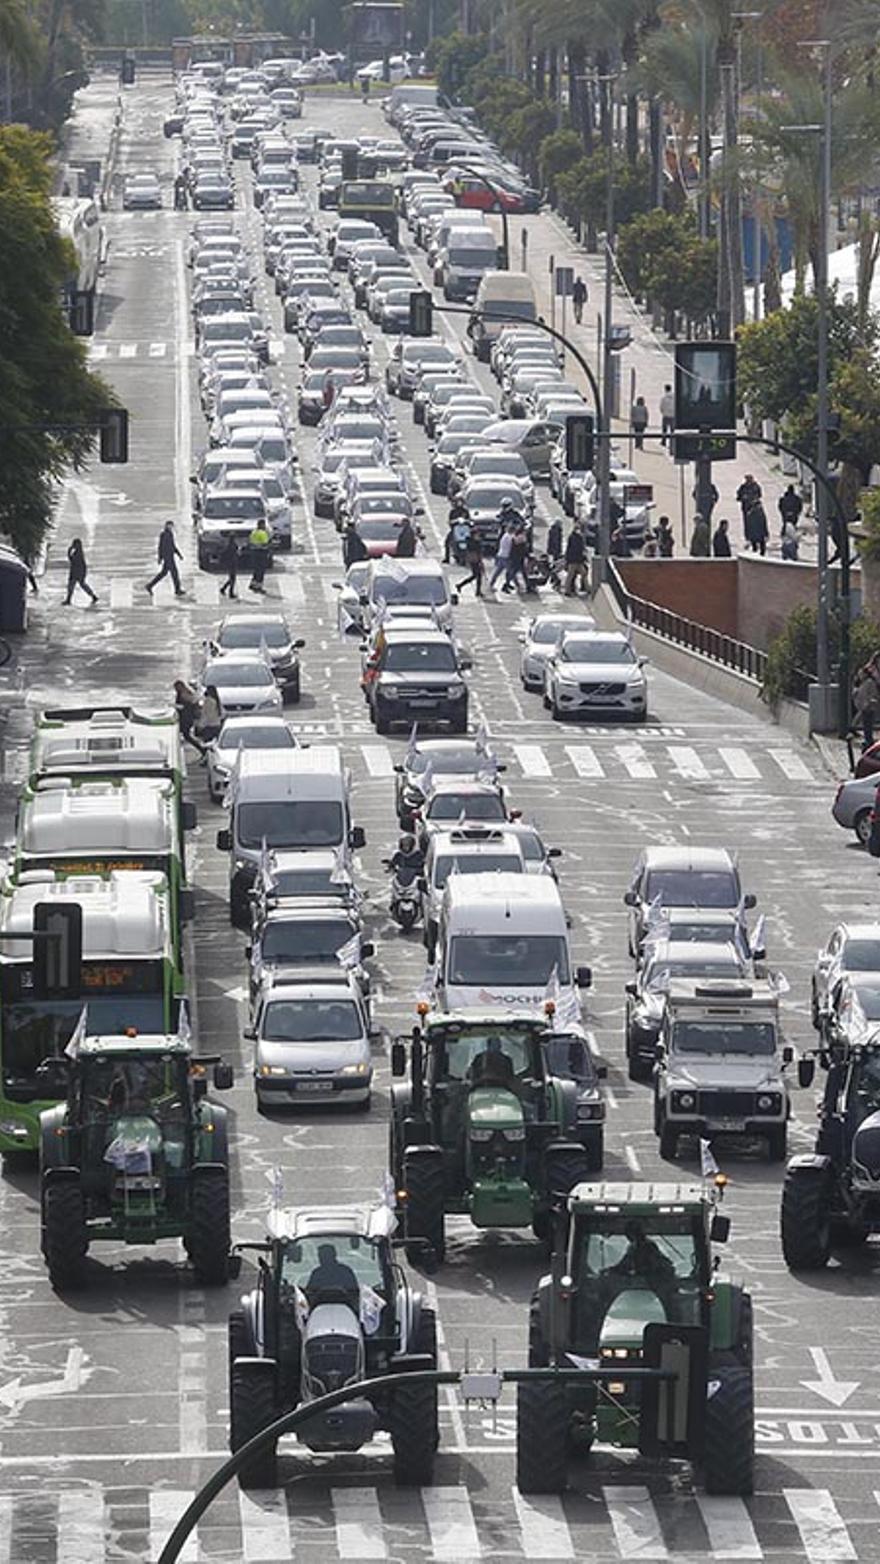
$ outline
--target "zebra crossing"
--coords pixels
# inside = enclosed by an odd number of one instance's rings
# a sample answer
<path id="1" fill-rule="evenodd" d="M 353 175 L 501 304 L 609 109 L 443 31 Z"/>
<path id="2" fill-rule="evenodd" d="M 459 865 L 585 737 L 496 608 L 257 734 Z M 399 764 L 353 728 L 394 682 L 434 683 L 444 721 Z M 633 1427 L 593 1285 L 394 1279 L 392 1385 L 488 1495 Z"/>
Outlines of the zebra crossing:
<path id="1" fill-rule="evenodd" d="M 634 1560 L 675 1560 L 698 1564 L 726 1561 L 796 1560 L 811 1564 L 869 1564 L 880 1520 L 880 1492 L 846 1501 L 847 1517 L 829 1488 L 785 1488 L 770 1506 L 767 1495 L 745 1500 L 698 1494 L 652 1494 L 644 1484 L 617 1482 L 555 1496 L 526 1497 L 512 1487 L 497 1494 L 472 1493 L 465 1484 L 439 1484 L 418 1491 L 354 1484 L 243 1492 L 227 1487 L 179 1553 L 183 1564 L 235 1560 L 250 1564 L 275 1564 L 292 1559 L 386 1561 L 408 1557 L 453 1564 L 494 1558 L 500 1528 L 508 1540 L 505 1557 L 559 1561 L 589 1558 L 597 1564 L 621 1564 Z M 193 1490 L 174 1487 L 108 1487 L 92 1482 L 79 1487 L 0 1494 L 0 1564 L 20 1564 L 22 1558 L 52 1556 L 66 1564 L 110 1564 L 126 1558 L 157 1559 L 170 1532 L 193 1497 Z"/>
<path id="2" fill-rule="evenodd" d="M 109 360 L 131 360 L 136 358 L 153 360 L 162 359 L 169 355 L 173 345 L 163 340 L 143 340 L 117 342 L 113 341 L 94 341 L 89 344 L 89 357 L 92 363 Z"/>

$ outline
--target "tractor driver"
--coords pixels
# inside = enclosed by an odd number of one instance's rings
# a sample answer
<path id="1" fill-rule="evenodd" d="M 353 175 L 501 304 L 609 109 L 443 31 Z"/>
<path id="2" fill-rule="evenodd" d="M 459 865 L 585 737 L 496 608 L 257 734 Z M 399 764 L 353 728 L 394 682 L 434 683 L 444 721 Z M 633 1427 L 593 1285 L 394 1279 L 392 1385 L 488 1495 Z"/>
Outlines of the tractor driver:
<path id="1" fill-rule="evenodd" d="M 341 1291 L 353 1294 L 356 1300 L 360 1295 L 360 1285 L 357 1277 L 353 1270 L 338 1259 L 335 1247 L 331 1242 L 318 1245 L 318 1264 L 313 1270 L 304 1288 L 311 1305 L 323 1293 L 331 1291 Z"/>
<path id="2" fill-rule="evenodd" d="M 658 1296 L 669 1319 L 674 1318 L 678 1297 L 678 1282 L 675 1269 L 671 1261 L 646 1234 L 640 1221 L 632 1220 L 626 1224 L 625 1233 L 628 1240 L 628 1250 L 605 1274 L 609 1281 L 613 1279 L 614 1290 L 608 1306 L 619 1293 L 642 1283 Z"/>
<path id="3" fill-rule="evenodd" d="M 486 1049 L 473 1059 L 469 1072 L 470 1081 L 474 1085 L 482 1086 L 515 1087 L 515 1074 L 513 1062 L 502 1046 L 501 1040 L 496 1037 L 489 1037 Z"/>

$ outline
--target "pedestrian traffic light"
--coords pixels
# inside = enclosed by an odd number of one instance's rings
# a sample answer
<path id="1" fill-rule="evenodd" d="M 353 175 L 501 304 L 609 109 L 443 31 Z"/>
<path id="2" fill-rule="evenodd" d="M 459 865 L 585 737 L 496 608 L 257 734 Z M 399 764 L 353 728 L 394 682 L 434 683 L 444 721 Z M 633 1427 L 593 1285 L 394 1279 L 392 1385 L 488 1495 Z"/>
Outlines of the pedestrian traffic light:
<path id="1" fill-rule="evenodd" d="M 591 414 L 567 415 L 565 428 L 566 456 L 566 466 L 569 471 L 581 471 L 594 470 L 594 420 Z"/>
<path id="2" fill-rule="evenodd" d="M 100 441 L 100 462 L 107 464 L 124 464 L 128 462 L 128 411 L 123 408 L 104 408 L 99 413 L 98 418 Z"/>
<path id="3" fill-rule="evenodd" d="M 71 331 L 77 336 L 91 336 L 94 332 L 94 291 L 86 289 L 82 290 L 78 289 L 71 292 L 69 307 L 69 322 Z"/>
<path id="4" fill-rule="evenodd" d="M 130 85 L 134 84 L 136 75 L 136 63 L 134 58 L 130 56 L 125 56 L 122 61 L 121 74 L 121 80 L 123 85 Z"/>
<path id="5" fill-rule="evenodd" d="M 409 296 L 409 335 L 415 337 L 430 337 L 432 333 L 433 298 L 431 292 L 426 290 L 412 291 Z"/>
<path id="6" fill-rule="evenodd" d="M 39 999 L 66 999 L 80 997 L 82 990 L 82 907 L 77 903 L 37 903 L 34 909 L 33 929 L 35 934 L 33 962 L 34 996 Z"/>

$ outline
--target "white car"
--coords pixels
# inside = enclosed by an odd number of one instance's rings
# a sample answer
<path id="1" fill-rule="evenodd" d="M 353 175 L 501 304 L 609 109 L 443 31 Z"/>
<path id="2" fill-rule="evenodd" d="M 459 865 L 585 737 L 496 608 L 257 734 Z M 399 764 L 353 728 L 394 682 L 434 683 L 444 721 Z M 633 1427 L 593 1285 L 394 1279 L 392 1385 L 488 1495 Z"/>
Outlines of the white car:
<path id="1" fill-rule="evenodd" d="M 601 714 L 622 716 L 637 721 L 646 720 L 648 704 L 647 682 L 644 670 L 646 659 L 637 655 L 628 639 L 622 632 L 576 631 L 565 634 L 544 667 L 544 703 L 556 721 L 575 716 Z"/>
<path id="2" fill-rule="evenodd" d="M 226 717 L 219 734 L 209 745 L 207 751 L 207 774 L 209 794 L 213 802 L 222 803 L 231 773 L 242 750 L 292 748 L 297 747 L 297 739 L 282 717 L 270 715 L 260 715 Z"/>
<path id="3" fill-rule="evenodd" d="M 821 1031 L 828 1018 L 830 998 L 836 983 L 844 973 L 878 976 L 880 972 L 880 923 L 842 923 L 835 928 L 824 947 L 818 952 L 811 983 L 811 1009 L 813 1025 Z"/>
<path id="4" fill-rule="evenodd" d="M 520 677 L 525 690 L 542 690 L 544 686 L 544 673 L 547 662 L 554 654 L 563 635 L 569 632 L 581 632 L 595 629 L 595 622 L 590 614 L 548 613 L 535 616 L 519 636 L 522 646 L 520 661 Z"/>
<path id="5" fill-rule="evenodd" d="M 245 1033 L 254 1041 L 254 1082 L 259 1106 L 300 1106 L 304 1104 L 369 1107 L 372 1076 L 371 1041 L 374 1036 L 359 985 L 351 975 L 329 976 L 318 981 L 265 980 L 254 1000 L 254 1025 Z"/>
<path id="6" fill-rule="evenodd" d="M 223 716 L 258 713 L 282 713 L 282 695 L 269 662 L 259 651 L 241 650 L 208 658 L 198 678 L 202 694 L 213 686 L 217 691 Z"/>

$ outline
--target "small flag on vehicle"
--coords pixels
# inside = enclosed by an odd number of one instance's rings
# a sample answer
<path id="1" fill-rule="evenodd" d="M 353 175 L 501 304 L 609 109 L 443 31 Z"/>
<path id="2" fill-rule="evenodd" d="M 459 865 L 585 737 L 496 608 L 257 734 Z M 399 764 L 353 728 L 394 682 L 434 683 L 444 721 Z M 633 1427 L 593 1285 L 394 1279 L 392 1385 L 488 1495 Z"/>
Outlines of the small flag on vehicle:
<path id="1" fill-rule="evenodd" d="M 718 1174 L 720 1170 L 712 1151 L 710 1141 L 700 1138 L 700 1148 L 701 1174 L 703 1178 L 711 1178 Z"/>

